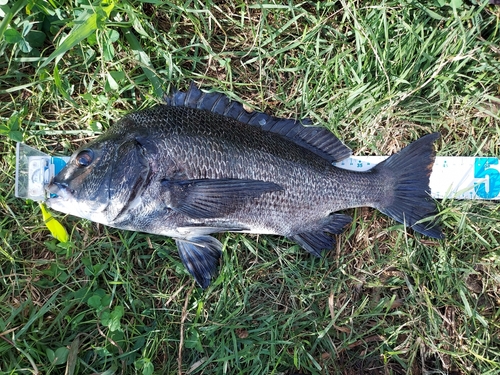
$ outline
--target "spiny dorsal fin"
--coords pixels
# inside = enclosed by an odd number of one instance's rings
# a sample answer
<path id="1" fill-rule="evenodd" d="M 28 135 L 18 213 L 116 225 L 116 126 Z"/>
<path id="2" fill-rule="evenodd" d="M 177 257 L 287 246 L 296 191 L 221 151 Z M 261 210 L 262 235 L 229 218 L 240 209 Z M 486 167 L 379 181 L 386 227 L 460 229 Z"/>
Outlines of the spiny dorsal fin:
<path id="1" fill-rule="evenodd" d="M 322 157 L 333 163 L 345 159 L 351 155 L 351 150 L 346 146 L 328 130 L 324 128 L 311 126 L 304 127 L 313 123 L 308 119 L 304 119 L 299 121 L 292 119 L 285 119 L 271 116 L 261 112 L 249 112 L 245 110 L 242 104 L 231 100 L 224 94 L 215 92 L 203 92 L 197 88 L 192 82 L 187 92 L 175 91 L 164 98 L 166 103 L 171 106 L 180 106 L 204 110 L 219 114 L 239 121 L 250 125 L 260 127 L 264 130 L 279 134 Z"/>

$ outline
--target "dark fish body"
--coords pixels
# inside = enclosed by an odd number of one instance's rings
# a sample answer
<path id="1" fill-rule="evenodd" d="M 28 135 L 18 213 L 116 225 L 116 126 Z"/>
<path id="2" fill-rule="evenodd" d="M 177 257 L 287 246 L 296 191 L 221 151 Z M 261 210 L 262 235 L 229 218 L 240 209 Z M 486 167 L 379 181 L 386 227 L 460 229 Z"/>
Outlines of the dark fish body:
<path id="1" fill-rule="evenodd" d="M 351 151 L 326 129 L 302 126 L 298 121 L 276 118 L 260 113 L 247 113 L 239 103 L 231 102 L 223 94 L 203 93 L 192 85 L 187 93 L 178 92 L 166 99 L 166 104 L 127 115 L 94 141 L 76 151 L 65 168 L 55 178 L 47 190 L 59 196 L 48 200 L 49 207 L 118 228 L 170 236 L 176 239 L 182 261 L 201 286 L 207 287 L 218 265 L 222 244 L 209 234 L 226 231 L 260 233 L 284 235 L 294 240 L 311 253 L 319 256 L 322 250 L 332 248 L 334 241 L 333 234 L 340 234 L 351 217 L 334 212 L 344 209 L 361 206 L 374 207 L 419 232 L 439 239 L 442 233 L 432 222 L 418 223 L 421 219 L 433 217 L 436 207 L 427 194 L 430 174 L 434 159 L 433 142 L 439 134 L 428 134 L 367 172 L 354 172 L 336 168 L 331 163 L 349 157 Z"/>

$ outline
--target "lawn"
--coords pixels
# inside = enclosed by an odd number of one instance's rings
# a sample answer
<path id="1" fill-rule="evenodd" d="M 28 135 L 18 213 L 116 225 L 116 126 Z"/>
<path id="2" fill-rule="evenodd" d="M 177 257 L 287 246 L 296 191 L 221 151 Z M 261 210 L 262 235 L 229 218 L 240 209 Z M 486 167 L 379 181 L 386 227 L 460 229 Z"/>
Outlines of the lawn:
<path id="1" fill-rule="evenodd" d="M 74 217 L 53 214 L 70 232 L 70 242 L 59 244 L 45 227 L 38 204 L 14 197 L 15 147 L 18 140 L 49 154 L 67 155 L 102 132 L 126 113 L 160 103 L 164 92 L 191 84 L 222 92 L 256 110 L 283 117 L 308 118 L 329 129 L 360 155 L 389 155 L 425 134 L 437 131 L 443 136 L 435 145 L 439 156 L 496 156 L 500 155 L 500 7 L 474 0 L 285 2 L 229 0 L 72 1 L 0 0 L 0 192 L 0 374 L 496 374 L 500 373 L 500 205 L 492 201 L 441 200 L 438 204 L 445 240 L 434 240 L 414 233 L 371 208 L 347 210 L 354 220 L 332 250 L 318 260 L 284 237 L 231 234 L 216 235 L 225 246 L 219 276 L 206 291 L 198 288 L 181 263 L 173 240 L 158 236 L 117 230 Z"/>

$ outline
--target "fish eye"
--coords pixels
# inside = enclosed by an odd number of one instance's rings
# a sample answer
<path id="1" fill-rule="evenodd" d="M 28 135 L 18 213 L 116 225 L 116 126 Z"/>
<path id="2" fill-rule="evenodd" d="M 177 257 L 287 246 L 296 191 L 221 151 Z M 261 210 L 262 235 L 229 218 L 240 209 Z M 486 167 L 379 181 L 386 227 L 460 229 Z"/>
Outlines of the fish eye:
<path id="1" fill-rule="evenodd" d="M 77 154 L 76 159 L 75 157 L 76 163 L 79 167 L 88 167 L 92 162 L 94 158 L 94 155 L 92 151 L 87 149 L 88 150 L 83 150 Z"/>

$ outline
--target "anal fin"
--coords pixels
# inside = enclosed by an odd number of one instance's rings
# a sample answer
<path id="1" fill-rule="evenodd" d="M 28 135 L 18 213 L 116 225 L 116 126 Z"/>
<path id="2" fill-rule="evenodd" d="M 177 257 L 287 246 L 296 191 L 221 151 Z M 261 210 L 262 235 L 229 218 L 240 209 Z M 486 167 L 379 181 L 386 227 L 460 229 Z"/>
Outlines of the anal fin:
<path id="1" fill-rule="evenodd" d="M 331 250 L 335 242 L 333 235 L 342 233 L 346 225 L 350 223 L 352 220 L 351 216 L 340 214 L 332 214 L 328 216 L 325 224 L 316 231 L 298 233 L 290 237 L 311 254 L 320 258 L 322 250 Z"/>

